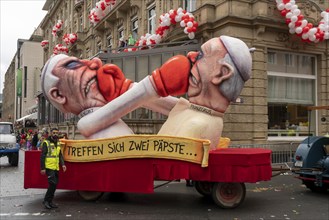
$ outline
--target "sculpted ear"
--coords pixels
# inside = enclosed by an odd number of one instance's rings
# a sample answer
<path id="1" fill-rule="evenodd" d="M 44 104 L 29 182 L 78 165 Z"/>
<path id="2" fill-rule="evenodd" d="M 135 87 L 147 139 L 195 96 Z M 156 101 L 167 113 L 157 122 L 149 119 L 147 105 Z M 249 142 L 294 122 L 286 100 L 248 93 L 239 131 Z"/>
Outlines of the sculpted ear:
<path id="1" fill-rule="evenodd" d="M 233 68 L 228 64 L 222 64 L 219 72 L 215 74 L 215 75 L 211 81 L 213 84 L 218 85 L 229 78 L 233 75 Z"/>
<path id="2" fill-rule="evenodd" d="M 57 87 L 54 87 L 49 90 L 49 98 L 58 103 L 59 104 L 64 105 L 66 102 L 66 97 L 64 96 L 63 95 Z"/>

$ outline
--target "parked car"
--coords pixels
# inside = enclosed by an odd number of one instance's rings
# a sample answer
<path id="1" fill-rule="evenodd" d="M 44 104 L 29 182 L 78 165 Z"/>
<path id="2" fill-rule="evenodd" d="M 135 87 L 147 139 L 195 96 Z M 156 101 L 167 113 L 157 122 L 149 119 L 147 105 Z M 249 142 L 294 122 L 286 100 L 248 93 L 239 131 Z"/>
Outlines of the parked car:
<path id="1" fill-rule="evenodd" d="M 0 122 L 0 157 L 6 156 L 8 157 L 8 161 L 11 166 L 18 166 L 19 158 L 19 145 L 16 140 L 16 136 L 13 128 L 13 124 L 10 122 Z"/>

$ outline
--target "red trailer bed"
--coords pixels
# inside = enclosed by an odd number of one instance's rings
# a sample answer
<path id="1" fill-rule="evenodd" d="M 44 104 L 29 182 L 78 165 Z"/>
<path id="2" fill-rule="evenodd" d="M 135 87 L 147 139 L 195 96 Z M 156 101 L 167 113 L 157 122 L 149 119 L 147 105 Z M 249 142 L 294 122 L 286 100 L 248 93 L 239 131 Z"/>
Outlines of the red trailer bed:
<path id="1" fill-rule="evenodd" d="M 197 190 L 204 195 L 212 195 L 216 203 L 225 208 L 230 208 L 238 206 L 243 201 L 245 194 L 245 188 L 244 183 L 251 183 L 270 180 L 272 175 L 271 160 L 271 151 L 264 149 L 248 149 L 226 148 L 209 152 L 209 162 L 208 167 L 202 168 L 199 164 L 183 161 L 167 159 L 142 158 L 134 159 L 123 159 L 93 162 L 76 163 L 72 162 L 66 162 L 67 172 L 61 172 L 58 189 L 76 190 L 81 191 L 117 192 L 152 193 L 154 188 L 154 180 L 165 180 L 188 179 L 195 181 Z M 40 151 L 25 151 L 25 158 L 24 188 L 48 188 L 47 177 L 40 175 Z M 233 200 L 232 205 L 230 201 L 216 201 L 216 197 L 224 197 L 223 192 L 228 200 L 227 187 L 231 188 L 229 191 Z M 237 191 L 233 196 L 232 190 Z"/>

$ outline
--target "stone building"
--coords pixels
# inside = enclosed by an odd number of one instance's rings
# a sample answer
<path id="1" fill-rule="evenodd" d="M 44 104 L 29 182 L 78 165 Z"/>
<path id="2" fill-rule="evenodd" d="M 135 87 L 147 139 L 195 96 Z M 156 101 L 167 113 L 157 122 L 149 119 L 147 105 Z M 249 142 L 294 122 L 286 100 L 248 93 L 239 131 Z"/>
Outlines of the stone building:
<path id="1" fill-rule="evenodd" d="M 153 33 L 158 25 L 159 16 L 171 10 L 180 7 L 192 13 L 198 23 L 198 28 L 195 34 L 195 39 L 200 44 L 211 38 L 222 35 L 228 35 L 240 38 L 250 47 L 257 48 L 253 55 L 253 65 L 252 78 L 246 84 L 241 95 L 243 104 L 232 104 L 224 117 L 224 128 L 223 135 L 231 138 L 234 143 L 263 143 L 271 141 L 301 141 L 308 135 L 309 131 L 314 135 L 326 135 L 329 130 L 329 114 L 328 110 L 308 111 L 306 107 L 315 105 L 322 106 L 329 106 L 329 45 L 327 40 L 317 43 L 305 43 L 299 36 L 291 34 L 285 20 L 277 9 L 275 1 L 259 0 L 118 0 L 97 24 L 93 25 L 88 18 L 97 1 L 92 0 L 78 1 L 69 1 L 47 0 L 43 9 L 49 11 L 40 25 L 44 32 L 44 40 L 49 40 L 49 47 L 44 50 L 44 61 L 50 57 L 56 44 L 63 43 L 62 37 L 66 33 L 77 33 L 77 41 L 72 45 L 68 46 L 69 54 L 81 58 L 101 57 L 107 61 L 112 61 L 124 54 L 115 54 L 121 39 L 126 39 L 131 35 L 135 40 L 147 33 Z M 68 133 L 73 133 L 70 138 L 75 137 L 75 118 L 71 115 L 64 115 L 53 109 L 44 99 L 41 94 L 39 107 L 41 124 L 55 123 L 60 125 L 63 120 L 73 122 L 67 129 Z M 307 20 L 317 26 L 321 18 L 319 14 L 329 6 L 329 2 L 321 0 L 304 0 L 297 3 L 302 12 Z M 188 37 L 178 23 L 176 27 L 171 27 L 169 34 L 163 39 L 163 43 L 187 41 Z M 154 119 L 139 120 L 137 116 L 132 114 L 125 119 L 128 123 L 143 131 L 140 126 L 149 126 L 154 123 Z M 63 20 L 63 25 L 54 38 L 52 30 L 58 20 Z M 153 125 L 153 133 L 157 132 L 158 127 Z M 131 52 L 121 59 L 125 59 L 135 52 Z M 165 118 L 158 117 L 160 124 Z M 140 76 L 136 75 L 134 79 L 139 80 Z M 152 49 L 144 53 L 152 53 Z M 120 68 L 125 68 L 121 62 Z"/>
<path id="2" fill-rule="evenodd" d="M 14 115 L 15 117 L 15 94 L 16 96 L 15 83 L 16 70 L 15 63 L 16 55 L 15 55 L 7 70 L 5 74 L 3 94 L 2 107 L 2 121 L 6 121 L 13 122 L 15 121 Z"/>
<path id="3" fill-rule="evenodd" d="M 43 65 L 43 51 L 40 46 L 41 38 L 41 29 L 36 29 L 31 35 L 30 39 L 17 39 L 17 50 L 15 56 L 14 56 L 10 65 L 6 72 L 5 77 L 3 95 L 3 116 L 2 120 L 14 122 L 18 122 L 23 125 L 26 122 L 35 125 L 37 113 L 37 96 L 40 92 L 40 79 L 41 69 Z"/>

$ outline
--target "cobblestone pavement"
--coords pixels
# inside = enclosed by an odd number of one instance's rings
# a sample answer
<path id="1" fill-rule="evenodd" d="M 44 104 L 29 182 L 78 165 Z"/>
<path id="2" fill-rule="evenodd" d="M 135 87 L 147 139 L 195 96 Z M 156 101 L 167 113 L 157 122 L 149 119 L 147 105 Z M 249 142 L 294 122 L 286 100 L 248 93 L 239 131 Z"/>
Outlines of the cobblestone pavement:
<path id="1" fill-rule="evenodd" d="M 46 190 L 42 189 L 27 189 L 29 190 L 24 189 L 24 158 L 25 152 L 24 150 L 20 150 L 19 155 L 19 165 L 16 167 L 12 167 L 8 162 L 8 158 L 6 157 L 1 157 L 0 160 L 0 198 L 2 197 L 13 196 L 19 196 L 35 194 L 44 194 Z M 16 175 L 11 175 L 14 173 Z"/>

